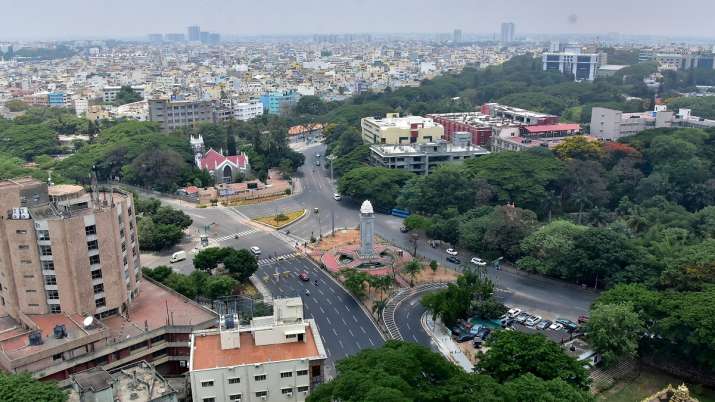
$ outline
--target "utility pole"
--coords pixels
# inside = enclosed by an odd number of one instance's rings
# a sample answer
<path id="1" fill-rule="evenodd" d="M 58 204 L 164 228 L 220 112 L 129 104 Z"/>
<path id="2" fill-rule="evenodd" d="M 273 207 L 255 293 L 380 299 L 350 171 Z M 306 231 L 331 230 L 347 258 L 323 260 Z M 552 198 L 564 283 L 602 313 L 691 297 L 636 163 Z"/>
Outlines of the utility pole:
<path id="1" fill-rule="evenodd" d="M 332 222 L 332 232 L 333 238 L 335 235 L 335 219 L 334 210 L 331 210 Z M 331 164 L 331 171 L 332 169 L 332 162 Z"/>
<path id="2" fill-rule="evenodd" d="M 333 163 L 336 158 L 337 158 L 336 156 L 331 154 L 325 158 L 330 161 L 330 171 L 331 177 L 330 175 L 331 180 L 331 184 L 334 183 L 333 167 Z"/>

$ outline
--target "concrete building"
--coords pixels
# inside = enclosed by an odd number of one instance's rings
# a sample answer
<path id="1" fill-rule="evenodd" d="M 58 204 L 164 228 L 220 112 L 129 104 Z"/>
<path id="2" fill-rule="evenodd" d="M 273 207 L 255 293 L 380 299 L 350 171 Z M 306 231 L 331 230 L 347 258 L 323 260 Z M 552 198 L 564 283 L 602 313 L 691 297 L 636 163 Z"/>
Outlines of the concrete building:
<path id="1" fill-rule="evenodd" d="M 504 128 L 492 138 L 491 148 L 492 152 L 513 151 L 522 151 L 537 147 L 552 148 L 559 144 L 565 139 L 572 136 L 581 135 L 581 129 L 579 124 L 559 124 L 557 125 L 528 126 Z"/>
<path id="2" fill-rule="evenodd" d="M 75 113 L 77 117 L 81 117 L 87 112 L 89 108 L 89 104 L 88 99 L 84 98 L 78 98 L 78 99 L 73 100 L 74 104 Z"/>
<path id="3" fill-rule="evenodd" d="M 213 107 L 211 101 L 177 101 L 166 99 L 150 99 L 148 102 L 148 120 L 159 123 L 163 131 L 170 131 L 188 127 L 192 127 L 201 122 L 215 122 Z"/>
<path id="4" fill-rule="evenodd" d="M 626 65 L 620 65 L 602 64 L 599 68 L 597 72 L 597 78 L 604 78 L 611 77 L 617 74 L 621 70 L 630 66 Z"/>
<path id="5" fill-rule="evenodd" d="M 68 102 L 68 95 L 63 92 L 48 92 L 48 103 L 50 107 L 65 107 Z"/>
<path id="6" fill-rule="evenodd" d="M 510 43 L 514 41 L 515 35 L 515 23 L 511 22 L 505 22 L 501 24 L 501 43 Z"/>
<path id="7" fill-rule="evenodd" d="M 102 91 L 103 93 L 103 101 L 106 103 L 111 103 L 115 101 L 118 93 L 121 89 L 121 86 L 105 86 Z M 135 93 L 143 98 L 145 97 L 145 90 L 144 86 L 134 85 L 130 87 Z"/>
<path id="8" fill-rule="evenodd" d="M 303 319 L 303 305 L 300 297 L 274 300 L 273 316 L 254 317 L 248 325 L 240 325 L 238 315 L 228 315 L 221 317 L 219 328 L 194 332 L 191 337 L 190 371 L 189 377 L 193 401 L 202 402 L 235 401 L 304 401 L 312 389 L 324 381 L 324 362 L 327 356 L 315 323 L 312 319 Z"/>
<path id="9" fill-rule="evenodd" d="M 201 41 L 200 40 L 200 27 L 198 26 L 189 26 L 187 29 L 187 35 L 188 41 L 195 42 Z"/>
<path id="10" fill-rule="evenodd" d="M 693 116 L 690 109 L 679 109 L 677 114 L 672 111 L 668 111 L 665 106 L 658 106 L 655 111 L 636 113 L 627 113 L 617 110 L 599 107 L 593 107 L 592 112 L 590 130 L 591 135 L 602 140 L 616 140 L 623 137 L 631 136 L 648 129 L 676 127 L 689 128 L 701 128 L 705 129 L 715 127 L 715 120 L 711 120 Z"/>
<path id="11" fill-rule="evenodd" d="M 453 32 L 453 36 L 452 41 L 455 43 L 462 43 L 463 39 L 463 34 L 461 29 L 455 29 Z"/>
<path id="12" fill-rule="evenodd" d="M 559 52 L 547 52 L 542 55 L 543 71 L 557 71 L 563 74 L 573 74 L 575 81 L 594 81 L 600 66 L 600 54 L 594 53 L 581 53 L 579 49 L 570 49 L 569 51 Z"/>
<path id="13" fill-rule="evenodd" d="M 178 402 L 177 392 L 147 361 L 141 361 L 115 369 L 110 372 L 100 367 L 96 367 L 71 376 L 68 402 L 128 402 L 132 401 L 155 402 Z"/>
<path id="14" fill-rule="evenodd" d="M 285 114 L 291 110 L 297 103 L 301 96 L 294 90 L 289 90 L 287 91 L 277 91 L 269 92 L 261 96 L 260 99 L 266 113 L 276 115 Z"/>
<path id="15" fill-rule="evenodd" d="M 480 146 L 472 145 L 470 141 L 471 133 L 456 133 L 454 138 L 463 140 L 461 144 L 452 144 L 442 141 L 420 144 L 392 145 L 371 145 L 370 150 L 370 163 L 375 166 L 379 166 L 394 169 L 401 169 L 422 175 L 427 175 L 439 166 L 449 163 L 459 162 L 491 153 Z"/>
<path id="16" fill-rule="evenodd" d="M 233 104 L 233 115 L 236 120 L 245 121 L 250 120 L 256 117 L 262 116 L 264 112 L 264 107 L 262 102 L 256 100 L 246 102 L 239 102 Z"/>
<path id="17" fill-rule="evenodd" d="M 147 35 L 147 40 L 151 43 L 155 44 L 159 44 L 163 42 L 164 38 L 164 35 L 160 33 L 152 33 Z"/>
<path id="18" fill-rule="evenodd" d="M 396 113 L 388 113 L 385 118 L 366 117 L 361 119 L 362 135 L 363 142 L 369 144 L 386 144 L 391 145 L 433 142 L 444 138 L 444 129 L 441 125 L 434 122 L 431 118 L 427 118 L 420 116 L 411 116 L 401 117 Z"/>

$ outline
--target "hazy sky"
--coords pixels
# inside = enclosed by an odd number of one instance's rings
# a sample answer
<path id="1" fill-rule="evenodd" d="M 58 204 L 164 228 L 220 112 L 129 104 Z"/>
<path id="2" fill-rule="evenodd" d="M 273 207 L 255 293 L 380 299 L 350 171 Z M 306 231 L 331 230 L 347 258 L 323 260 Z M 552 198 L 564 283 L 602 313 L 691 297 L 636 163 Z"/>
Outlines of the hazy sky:
<path id="1" fill-rule="evenodd" d="M 619 33 L 715 37 L 715 0 L 488 0 L 206 0 L 0 0 L 0 39 L 99 37 L 118 37 L 141 36 L 151 32 L 186 32 L 186 26 L 197 23 L 204 30 L 230 34 L 299 34 L 356 32 L 446 32 L 460 27 L 464 32 L 483 33 L 497 32 L 502 21 L 516 22 L 517 35 L 525 33 Z"/>

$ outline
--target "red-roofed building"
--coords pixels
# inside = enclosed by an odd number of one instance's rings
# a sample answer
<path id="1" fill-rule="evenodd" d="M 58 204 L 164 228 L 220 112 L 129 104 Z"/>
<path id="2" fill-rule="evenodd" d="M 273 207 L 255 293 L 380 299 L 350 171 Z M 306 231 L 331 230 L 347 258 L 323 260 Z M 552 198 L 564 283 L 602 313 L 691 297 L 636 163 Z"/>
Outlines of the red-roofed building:
<path id="1" fill-rule="evenodd" d="M 207 170 L 215 179 L 217 183 L 230 183 L 234 182 L 239 174 L 247 174 L 250 170 L 250 166 L 248 157 L 243 151 L 240 155 L 226 156 L 210 148 L 204 155 L 199 154 L 195 155 L 195 161 L 198 168 Z"/>

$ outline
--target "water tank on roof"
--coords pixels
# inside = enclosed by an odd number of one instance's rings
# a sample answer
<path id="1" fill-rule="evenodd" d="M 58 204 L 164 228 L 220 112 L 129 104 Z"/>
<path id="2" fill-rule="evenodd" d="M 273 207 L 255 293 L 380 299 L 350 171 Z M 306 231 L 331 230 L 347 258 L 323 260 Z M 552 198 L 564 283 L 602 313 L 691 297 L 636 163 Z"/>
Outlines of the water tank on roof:
<path id="1" fill-rule="evenodd" d="M 57 339 L 61 339 L 67 336 L 66 329 L 64 324 L 59 324 L 54 327 L 53 333 L 54 331 L 54 337 Z"/>
<path id="2" fill-rule="evenodd" d="M 31 346 L 35 346 L 43 344 L 42 335 L 43 334 L 39 331 L 33 331 L 28 334 L 28 339 L 30 347 Z"/>

